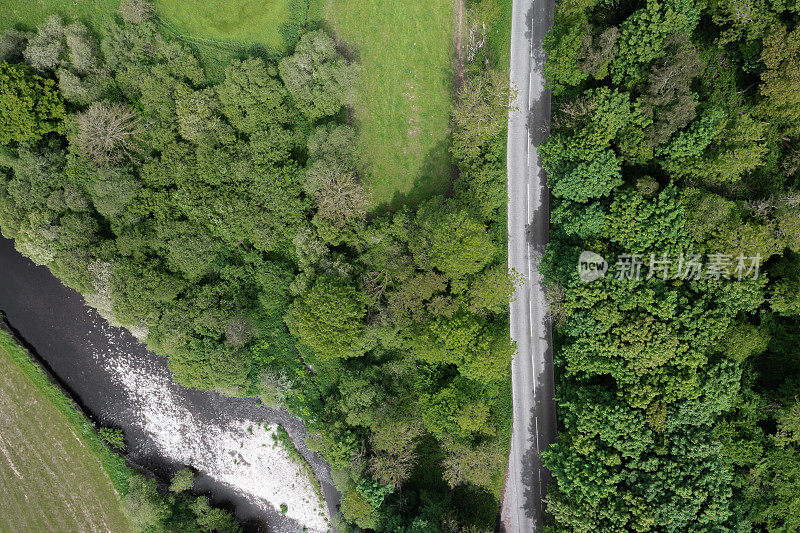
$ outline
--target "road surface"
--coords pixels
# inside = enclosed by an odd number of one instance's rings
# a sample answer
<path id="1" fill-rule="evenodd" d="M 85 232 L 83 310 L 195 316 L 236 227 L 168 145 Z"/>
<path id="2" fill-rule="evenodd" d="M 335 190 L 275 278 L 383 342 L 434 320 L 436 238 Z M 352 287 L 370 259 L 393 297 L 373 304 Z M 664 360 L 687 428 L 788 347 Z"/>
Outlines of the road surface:
<path id="1" fill-rule="evenodd" d="M 546 138 L 549 128 L 551 109 L 550 92 L 544 88 L 542 73 L 544 58 L 542 41 L 551 23 L 555 0 L 514 0 L 513 7 L 510 77 L 518 92 L 514 110 L 509 114 L 508 150 L 508 244 L 509 266 L 525 276 L 525 284 L 517 290 L 516 299 L 511 305 L 511 335 L 518 345 L 512 364 L 513 398 L 513 428 L 508 475 L 501 514 L 503 530 L 509 533 L 532 533 L 541 523 L 549 474 L 541 463 L 540 454 L 556 437 L 553 367 L 552 334 L 546 315 L 543 289 L 537 267 L 537 258 L 541 256 L 549 234 L 549 198 L 536 147 Z"/>

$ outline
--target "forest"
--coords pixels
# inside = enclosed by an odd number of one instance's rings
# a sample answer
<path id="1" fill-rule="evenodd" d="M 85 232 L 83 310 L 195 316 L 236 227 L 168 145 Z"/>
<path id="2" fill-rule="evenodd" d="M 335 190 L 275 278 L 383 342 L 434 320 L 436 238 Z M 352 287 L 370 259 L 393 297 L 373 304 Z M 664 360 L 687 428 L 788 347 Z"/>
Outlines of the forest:
<path id="1" fill-rule="evenodd" d="M 213 389 L 232 396 L 259 396 L 267 404 L 284 407 L 305 421 L 313 446 L 332 466 L 334 479 L 343 495 L 337 530 L 436 532 L 493 530 L 505 472 L 511 421 L 509 363 L 514 349 L 508 334 L 508 303 L 518 280 L 506 267 L 505 130 L 512 89 L 487 40 L 501 9 L 491 0 L 468 6 L 481 34 L 471 46 L 464 82 L 457 88 L 449 140 L 454 173 L 449 193 L 375 212 L 358 176 L 353 127 L 347 117 L 359 65 L 342 55 L 330 33 L 312 26 L 305 28 L 292 52 L 276 59 L 254 50 L 231 59 L 219 80 L 209 76 L 194 47 L 161 30 L 147 0 L 124 0 L 118 13 L 98 29 L 54 15 L 34 31 L 8 30 L 0 40 L 0 229 L 24 255 L 45 266 L 113 324 L 125 326 L 152 350 L 167 357 L 176 381 L 190 388 Z M 147 531 L 174 530 L 183 512 L 159 512 L 153 485 L 136 492 Z"/>
<path id="2" fill-rule="evenodd" d="M 555 332 L 559 438 L 544 454 L 554 479 L 546 500 L 554 531 L 794 531 L 800 527 L 800 361 L 796 349 L 800 300 L 800 121 L 800 5 L 794 2 L 737 0 L 730 2 L 679 0 L 612 2 L 585 0 L 557 2 L 554 26 L 544 43 L 549 57 L 545 70 L 553 96 L 552 134 L 540 149 L 553 199 L 551 242 L 542 260 Z M 602 255 L 611 267 L 608 275 L 588 284 L 580 280 L 575 265 L 583 249 Z M 642 277 L 614 276 L 615 266 L 641 257 Z M 740 258 L 756 258 L 752 275 L 736 275 Z M 687 273 L 689 262 L 717 265 Z"/>

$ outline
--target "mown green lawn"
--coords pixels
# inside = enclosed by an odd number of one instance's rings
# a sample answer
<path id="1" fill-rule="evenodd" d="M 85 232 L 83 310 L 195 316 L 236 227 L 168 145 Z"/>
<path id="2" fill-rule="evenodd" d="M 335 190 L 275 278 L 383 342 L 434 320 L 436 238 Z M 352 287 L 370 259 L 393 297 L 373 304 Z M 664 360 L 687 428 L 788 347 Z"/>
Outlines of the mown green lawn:
<path id="1" fill-rule="evenodd" d="M 399 192 L 398 200 L 417 201 L 447 188 L 452 173 L 448 149 L 449 117 L 452 101 L 452 62 L 454 30 L 455 30 L 453 0 L 408 1 L 404 0 L 329 0 L 325 10 L 325 17 L 338 40 L 344 42 L 361 62 L 359 97 L 354 111 L 359 131 L 358 144 L 362 179 L 375 206 L 391 201 Z"/>
<path id="2" fill-rule="evenodd" d="M 10 343 L 5 333 L 0 332 L 0 498 L 2 509 L 0 516 L 0 532 L 65 531 L 109 531 L 124 533 L 133 531 L 123 512 L 119 498 L 97 455 L 91 451 L 98 444 L 86 438 L 85 422 L 77 425 L 58 408 L 54 401 L 63 409 L 65 400 L 45 382 L 44 376 L 35 368 L 25 352 Z M 71 416 L 80 416 L 73 410 Z"/>

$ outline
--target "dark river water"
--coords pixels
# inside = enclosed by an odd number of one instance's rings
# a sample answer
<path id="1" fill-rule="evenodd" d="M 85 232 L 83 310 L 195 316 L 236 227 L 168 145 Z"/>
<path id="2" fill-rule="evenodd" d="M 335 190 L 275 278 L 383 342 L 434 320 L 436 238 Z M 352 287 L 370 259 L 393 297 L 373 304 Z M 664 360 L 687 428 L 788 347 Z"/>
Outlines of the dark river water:
<path id="1" fill-rule="evenodd" d="M 292 437 L 296 446 L 311 465 L 322 487 L 329 512 L 334 511 L 340 496 L 331 482 L 329 467 L 305 445 L 305 431 L 302 422 L 283 411 L 264 407 L 253 399 L 227 398 L 216 393 L 183 388 L 171 382 L 165 359 L 149 351 L 126 330 L 111 326 L 92 309 L 87 307 L 79 294 L 63 286 L 46 268 L 35 265 L 15 250 L 11 241 L 0 236 L 0 307 L 12 327 L 35 351 L 46 369 L 96 423 L 121 428 L 126 436 L 129 460 L 165 481 L 186 463 L 200 470 L 195 486 L 196 492 L 209 496 L 214 503 L 233 509 L 248 531 L 297 532 L 303 527 L 291 518 L 292 508 L 286 517 L 258 498 L 236 489 L 247 485 L 260 487 L 260 479 L 269 481 L 273 489 L 282 479 L 248 455 L 254 427 L 259 430 L 262 422 L 282 425 Z M 295 485 L 287 480 L 286 491 Z M 164 434 L 173 436 L 165 443 Z"/>

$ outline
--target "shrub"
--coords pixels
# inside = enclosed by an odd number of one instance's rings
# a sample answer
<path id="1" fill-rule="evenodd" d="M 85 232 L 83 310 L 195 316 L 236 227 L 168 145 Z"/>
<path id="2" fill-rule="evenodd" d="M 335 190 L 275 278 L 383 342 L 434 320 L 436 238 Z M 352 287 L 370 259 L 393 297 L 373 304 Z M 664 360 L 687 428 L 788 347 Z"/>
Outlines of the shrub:
<path id="1" fill-rule="evenodd" d="M 52 70 L 56 69 L 59 65 L 62 59 L 64 52 L 64 36 L 65 28 L 63 19 L 57 15 L 53 15 L 42 25 L 37 28 L 37 33 L 33 37 L 29 39 L 28 44 L 23 53 L 26 62 L 39 71 Z"/>
<path id="2" fill-rule="evenodd" d="M 147 479 L 142 476 L 131 476 L 128 492 L 123 496 L 122 501 L 126 514 L 133 525 L 141 530 L 157 529 L 170 515 L 169 504 L 159 495 L 155 479 Z"/>
<path id="3" fill-rule="evenodd" d="M 169 490 L 175 493 L 179 493 L 191 490 L 193 486 L 195 475 L 189 468 L 183 468 L 176 473 L 172 478 Z"/>
<path id="4" fill-rule="evenodd" d="M 336 50 L 334 40 L 321 29 L 304 35 L 300 40 L 293 55 L 282 59 L 278 65 L 281 78 L 293 97 L 299 109 L 312 121 L 336 114 L 344 104 L 349 103 L 352 99 L 355 71 Z"/>
<path id="5" fill-rule="evenodd" d="M 20 62 L 23 58 L 23 52 L 27 44 L 30 34 L 15 30 L 8 30 L 0 35 L 0 61 L 5 61 L 13 63 Z"/>
<path id="6" fill-rule="evenodd" d="M 98 434 L 101 440 L 108 446 L 121 452 L 125 452 L 126 447 L 123 430 L 104 427 L 99 430 Z"/>

